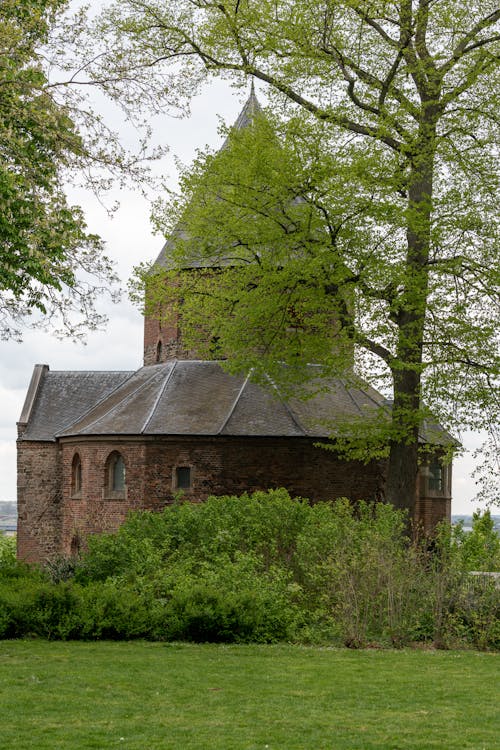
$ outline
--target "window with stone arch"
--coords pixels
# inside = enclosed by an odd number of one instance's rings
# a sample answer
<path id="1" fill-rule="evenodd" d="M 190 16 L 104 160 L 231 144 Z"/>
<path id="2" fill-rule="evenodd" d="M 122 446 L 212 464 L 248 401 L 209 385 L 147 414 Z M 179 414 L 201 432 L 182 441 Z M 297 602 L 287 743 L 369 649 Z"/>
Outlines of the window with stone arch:
<path id="1" fill-rule="evenodd" d="M 118 451 L 113 451 L 108 457 L 106 462 L 105 477 L 105 491 L 109 497 L 125 497 L 126 489 L 126 470 L 124 458 Z"/>
<path id="2" fill-rule="evenodd" d="M 71 477 L 71 493 L 72 497 L 81 497 L 82 487 L 82 465 L 81 458 L 79 453 L 75 453 L 72 460 Z"/>

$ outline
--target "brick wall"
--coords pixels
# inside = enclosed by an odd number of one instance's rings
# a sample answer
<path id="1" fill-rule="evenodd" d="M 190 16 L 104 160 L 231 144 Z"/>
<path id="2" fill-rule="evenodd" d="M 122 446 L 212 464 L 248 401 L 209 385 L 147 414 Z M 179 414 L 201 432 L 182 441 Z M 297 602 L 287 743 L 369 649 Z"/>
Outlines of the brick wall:
<path id="1" fill-rule="evenodd" d="M 186 495 L 195 499 L 204 500 L 209 494 L 235 494 L 274 487 L 286 487 L 292 495 L 306 497 L 314 502 L 347 496 L 354 500 L 361 498 L 372 498 L 378 495 L 382 481 L 382 470 L 376 462 L 367 466 L 354 462 L 339 461 L 333 453 L 314 447 L 312 440 L 299 438 L 281 438 L 225 437 L 201 438 L 193 439 L 164 439 L 150 443 L 146 447 L 148 471 L 147 496 L 156 504 L 172 501 L 173 493 L 173 476 L 176 465 L 192 467 L 193 487 Z"/>
<path id="2" fill-rule="evenodd" d="M 418 489 L 415 510 L 415 520 L 425 534 L 432 534 L 439 522 L 445 520 L 451 523 L 451 500 L 452 478 L 452 468 L 451 464 L 442 464 L 442 490 L 431 489 L 429 479 L 429 470 L 428 463 L 421 464 L 417 485 Z M 437 460 L 442 460 L 442 454 L 438 450 L 435 456 Z"/>
<path id="3" fill-rule="evenodd" d="M 376 462 L 367 465 L 339 460 L 333 453 L 314 447 L 312 440 L 304 438 L 202 437 L 137 438 L 63 439 L 60 448 L 54 443 L 19 443 L 19 555 L 24 560 L 39 561 L 58 553 L 68 555 L 77 550 L 89 534 L 117 530 L 131 509 L 160 509 L 174 500 L 176 467 L 190 467 L 193 487 L 183 491 L 186 498 L 196 502 L 205 500 L 209 495 L 233 494 L 284 486 L 295 496 L 307 497 L 314 502 L 345 496 L 354 501 L 361 498 L 370 500 L 380 498 L 384 479 L 384 465 Z M 426 532 L 431 532 L 438 521 L 450 517 L 450 497 L 420 497 L 417 502 L 417 517 Z M 124 492 L 110 492 L 107 483 L 106 467 L 109 455 L 117 450 L 123 457 L 126 469 L 126 488 Z M 76 453 L 80 456 L 82 469 L 82 491 L 75 496 L 71 480 L 73 460 Z"/>
<path id="4" fill-rule="evenodd" d="M 435 495 L 432 497 L 423 497 L 417 498 L 415 512 L 415 517 L 418 524 L 423 532 L 428 535 L 433 533 L 438 523 L 444 520 L 451 521 L 451 497 L 438 497 Z"/>
<path id="5" fill-rule="evenodd" d="M 189 354 L 183 349 L 179 331 L 177 317 L 167 323 L 152 317 L 146 317 L 144 320 L 144 365 L 153 365 L 159 363 L 165 362 L 170 359 L 175 358 L 190 359 Z M 158 344 L 161 344 L 161 353 L 158 352 Z"/>
<path id="6" fill-rule="evenodd" d="M 141 443 L 119 440 L 102 440 L 82 443 L 66 442 L 62 444 L 62 490 L 64 506 L 61 539 L 61 552 L 66 555 L 70 554 L 75 543 L 81 544 L 89 534 L 114 531 L 122 524 L 129 510 L 143 508 L 145 475 L 147 474 L 145 456 L 145 446 Z M 109 491 L 107 479 L 107 462 L 110 455 L 116 451 L 124 457 L 126 476 L 126 488 L 123 493 Z M 82 470 L 82 491 L 77 495 L 73 495 L 71 478 L 73 459 L 76 453 L 80 455 Z"/>
<path id="7" fill-rule="evenodd" d="M 60 551 L 67 555 L 90 534 L 118 529 L 129 510 L 144 508 L 154 510 L 172 502 L 176 493 L 175 482 L 175 469 L 180 466 L 192 468 L 193 488 L 184 491 L 185 498 L 201 502 L 211 494 L 240 494 L 245 491 L 286 486 L 292 495 L 307 497 L 314 502 L 344 496 L 370 499 L 378 496 L 382 479 L 381 467 L 376 463 L 366 466 L 354 462 L 348 463 L 340 461 L 331 453 L 314 447 L 310 439 L 270 439 L 256 438 L 200 437 L 196 438 L 171 438 L 87 441 L 65 440 L 62 446 L 63 488 L 63 516 Z M 126 491 L 121 498 L 110 497 L 106 490 L 106 461 L 112 451 L 120 451 L 126 466 Z M 71 467 L 76 451 L 80 457 L 82 465 L 82 493 L 76 497 L 72 495 Z"/>
<path id="8" fill-rule="evenodd" d="M 60 446 L 53 442 L 39 442 L 19 441 L 17 445 L 18 449 L 18 524 L 17 543 L 19 559 L 29 562 L 40 562 L 60 552 L 62 519 L 61 506 L 61 479 Z"/>

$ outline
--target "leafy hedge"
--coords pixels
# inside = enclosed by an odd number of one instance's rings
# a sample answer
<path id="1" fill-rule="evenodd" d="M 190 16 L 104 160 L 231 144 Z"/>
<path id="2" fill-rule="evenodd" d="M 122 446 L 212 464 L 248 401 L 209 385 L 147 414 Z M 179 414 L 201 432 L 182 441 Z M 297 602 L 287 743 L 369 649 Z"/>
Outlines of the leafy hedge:
<path id="1" fill-rule="evenodd" d="M 203 504 L 179 503 L 159 513 L 133 512 L 117 533 L 90 537 L 87 550 L 78 561 L 55 560 L 42 571 L 17 564 L 0 538 L 0 638 L 35 636 L 60 639 L 147 639 L 237 642 L 293 640 L 300 642 L 326 642 L 357 647 L 369 644 L 403 645 L 418 641 L 444 646 L 500 647 L 500 592 L 488 577 L 470 577 L 469 569 L 498 566 L 500 543 L 486 514 L 475 518 L 475 531 L 470 535 L 443 525 L 431 549 L 407 539 L 405 517 L 389 505 L 360 503 L 354 507 L 346 500 L 314 505 L 290 498 L 285 489 L 233 497 L 212 497 Z"/>

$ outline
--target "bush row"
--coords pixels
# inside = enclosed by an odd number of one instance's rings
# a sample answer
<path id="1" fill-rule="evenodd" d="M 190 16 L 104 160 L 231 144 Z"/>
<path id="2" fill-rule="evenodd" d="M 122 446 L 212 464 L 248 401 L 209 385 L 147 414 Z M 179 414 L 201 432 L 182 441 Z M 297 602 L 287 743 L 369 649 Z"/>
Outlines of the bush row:
<path id="1" fill-rule="evenodd" d="M 355 647 L 374 644 L 402 646 L 416 641 L 446 646 L 500 647 L 500 592 L 488 577 L 470 577 L 468 569 L 498 566 L 500 544 L 486 516 L 477 516 L 472 536 L 443 525 L 431 548 L 407 539 L 405 517 L 391 506 L 360 503 L 354 507 L 345 500 L 312 506 L 303 500 L 292 500 L 283 489 L 238 497 L 211 498 L 201 506 L 181 502 L 161 513 L 133 513 L 116 534 L 91 537 L 86 552 L 76 561 L 54 561 L 44 570 L 26 569 L 0 550 L 0 638 L 32 636 L 67 639 L 132 638 L 237 642 L 286 640 L 343 644 Z"/>

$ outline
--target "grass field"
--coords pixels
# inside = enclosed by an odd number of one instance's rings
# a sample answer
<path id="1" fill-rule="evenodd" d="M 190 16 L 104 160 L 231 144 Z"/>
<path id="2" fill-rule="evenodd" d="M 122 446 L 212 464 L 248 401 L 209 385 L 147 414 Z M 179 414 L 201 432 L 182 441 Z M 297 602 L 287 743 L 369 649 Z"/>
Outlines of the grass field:
<path id="1" fill-rule="evenodd" d="M 361 750 L 382 749 L 497 750 L 500 746 L 499 685 L 499 656 L 491 653 L 427 651 L 355 651 L 288 646 L 230 646 L 115 642 L 71 643 L 32 641 L 0 641 L 0 689 L 1 713 L 0 746 L 3 750 L 66 750 L 118 748 L 125 750 Z"/>

